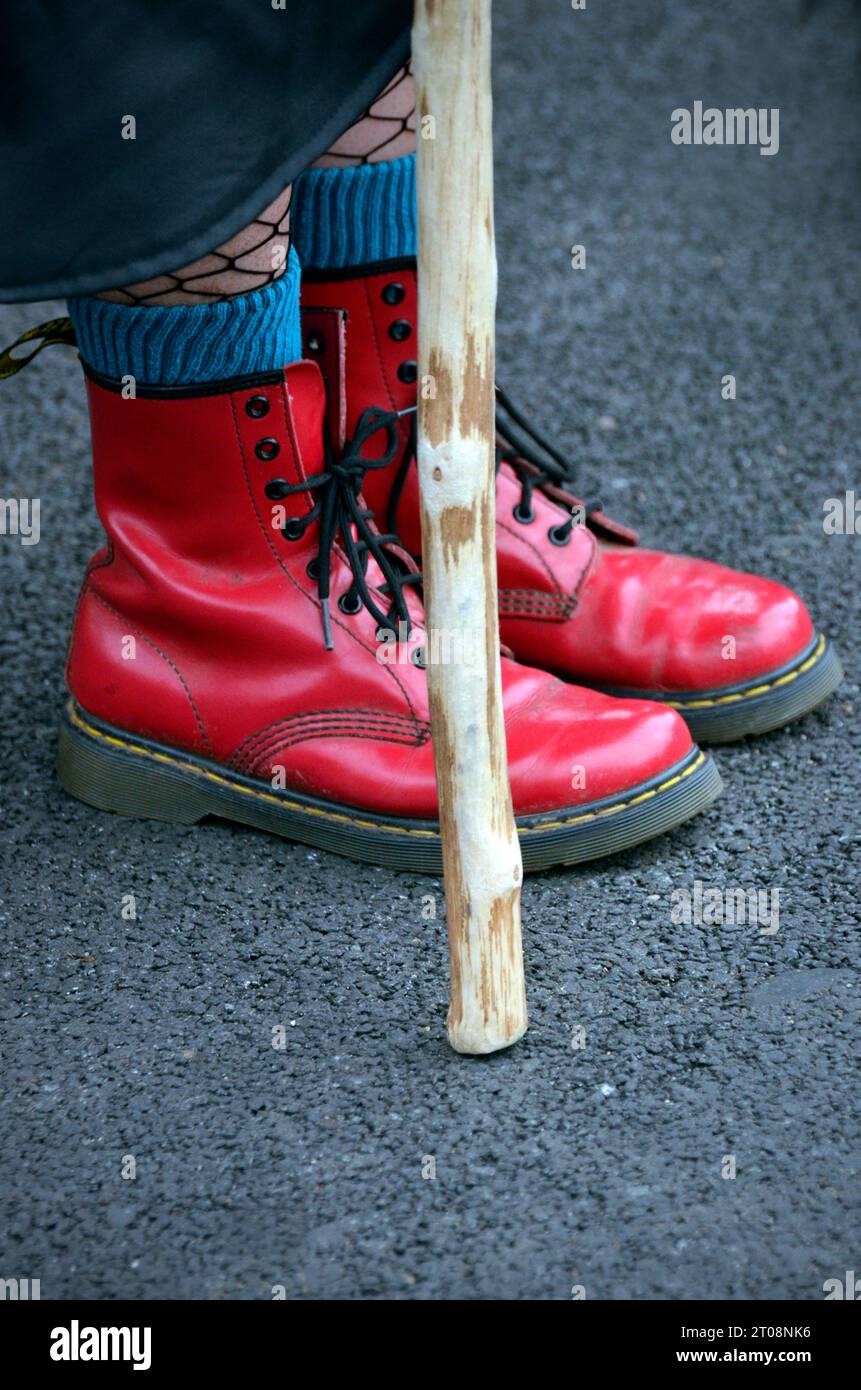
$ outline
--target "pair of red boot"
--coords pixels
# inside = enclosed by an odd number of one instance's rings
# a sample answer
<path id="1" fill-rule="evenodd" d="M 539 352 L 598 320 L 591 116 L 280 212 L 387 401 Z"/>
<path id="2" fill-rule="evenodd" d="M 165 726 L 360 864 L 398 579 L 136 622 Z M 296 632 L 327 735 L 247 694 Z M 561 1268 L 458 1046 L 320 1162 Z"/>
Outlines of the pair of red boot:
<path id="1" fill-rule="evenodd" d="M 425 664 L 440 653 L 424 631 L 417 557 L 420 547 L 414 441 L 416 299 L 415 264 L 407 261 L 305 278 L 303 315 L 306 359 L 278 372 L 192 387 L 138 387 L 135 399 L 88 369 L 96 500 L 108 541 L 88 566 L 74 620 L 66 671 L 71 697 L 61 730 L 59 768 L 65 788 L 98 808 L 187 824 L 213 813 L 352 856 L 403 868 L 438 871 L 441 865 Z M 567 466 L 503 397 L 497 484 L 497 544 L 501 637 L 514 656 L 501 660 L 509 771 L 525 869 L 577 862 L 640 842 L 683 821 L 713 801 L 721 789 L 717 769 L 691 738 L 720 742 L 777 727 L 815 707 L 841 680 L 840 662 L 796 595 L 780 585 L 702 561 L 639 549 L 633 532 L 572 495 Z"/>

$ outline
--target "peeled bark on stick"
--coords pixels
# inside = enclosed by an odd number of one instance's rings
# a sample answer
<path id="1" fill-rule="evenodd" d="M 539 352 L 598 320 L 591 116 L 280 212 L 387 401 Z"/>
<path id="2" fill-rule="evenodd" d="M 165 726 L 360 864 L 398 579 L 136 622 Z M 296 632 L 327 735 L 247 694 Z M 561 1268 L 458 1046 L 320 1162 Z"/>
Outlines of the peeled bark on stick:
<path id="1" fill-rule="evenodd" d="M 527 1028 L 520 917 L 521 860 L 508 781 L 501 693 L 494 524 L 495 401 L 494 396 L 496 270 L 493 216 L 492 107 L 490 77 L 490 0 L 416 0 L 413 39 L 418 121 L 419 299 L 419 379 L 418 458 L 427 621 L 431 639 L 428 672 L 432 732 L 439 797 L 451 969 L 450 1042 L 461 1053 L 488 1053 L 512 1044 Z"/>

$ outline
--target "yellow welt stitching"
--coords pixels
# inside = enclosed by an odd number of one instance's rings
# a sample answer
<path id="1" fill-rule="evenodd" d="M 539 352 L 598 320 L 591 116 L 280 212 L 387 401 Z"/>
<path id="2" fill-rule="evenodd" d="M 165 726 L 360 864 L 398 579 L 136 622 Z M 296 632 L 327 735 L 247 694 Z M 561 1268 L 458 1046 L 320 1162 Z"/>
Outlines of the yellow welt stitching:
<path id="1" fill-rule="evenodd" d="M 259 799 L 306 814 L 320 816 L 329 820 L 383 832 L 438 839 L 438 832 L 401 827 L 394 827 L 318 808 L 309 807 L 251 788 L 192 764 L 104 733 L 81 718 L 71 701 L 68 708 L 72 722 L 96 739 L 183 770 Z M 608 816 L 653 797 L 675 785 L 698 769 L 705 761 L 706 755 L 701 751 L 695 761 L 682 771 L 657 786 L 633 798 L 596 812 L 587 812 L 555 822 L 544 822 L 538 826 L 518 827 L 518 835 L 542 833 L 548 830 L 570 827 L 590 820 Z"/>
<path id="2" fill-rule="evenodd" d="M 107 743 L 161 763 L 165 763 L 229 788 L 276 805 L 310 815 L 320 816 L 330 820 L 390 833 L 438 839 L 438 832 L 404 827 L 393 827 L 370 821 L 357 819 L 344 814 L 306 806 L 251 788 L 195 765 L 105 733 L 90 725 L 80 717 L 74 706 L 70 704 L 69 709 L 71 720 L 91 736 Z"/>
<path id="3" fill-rule="evenodd" d="M 747 690 L 720 697 L 696 700 L 669 700 L 665 702 L 675 708 L 686 709 L 700 708 L 730 703 L 762 694 L 769 690 L 788 683 L 796 679 L 821 659 L 826 645 L 824 635 L 820 635 L 819 641 L 815 650 L 807 660 L 798 668 L 772 681 Z"/>
<path id="4" fill-rule="evenodd" d="M 660 784 L 654 789 L 600 812 L 594 812 L 572 819 L 553 822 L 544 822 L 541 826 L 519 828 L 518 834 L 522 835 L 550 829 L 560 828 L 617 812 L 634 804 L 638 801 L 658 794 L 689 776 L 705 762 L 707 756 L 700 750 L 699 757 L 680 773 Z"/>
<path id="5" fill-rule="evenodd" d="M 630 805 L 636 805 L 652 797 L 656 794 L 654 790 L 650 790 L 638 796 L 628 803 Z"/>

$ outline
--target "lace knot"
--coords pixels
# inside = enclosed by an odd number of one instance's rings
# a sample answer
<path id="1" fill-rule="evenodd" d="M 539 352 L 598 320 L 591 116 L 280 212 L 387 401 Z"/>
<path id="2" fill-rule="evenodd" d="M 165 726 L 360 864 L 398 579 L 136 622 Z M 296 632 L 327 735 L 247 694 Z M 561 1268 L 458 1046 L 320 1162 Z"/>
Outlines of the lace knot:
<path id="1" fill-rule="evenodd" d="M 397 425 L 401 414 L 372 406 L 364 411 L 339 457 L 334 456 L 328 436 L 324 436 L 325 460 L 324 469 L 285 489 L 284 495 L 310 491 L 318 494 L 312 508 L 303 518 L 290 518 L 284 528 L 286 539 L 299 539 L 315 521 L 319 524 L 317 578 L 325 647 L 333 649 L 329 607 L 332 548 L 339 538 L 354 580 L 339 602 L 344 612 L 358 612 L 363 605 L 382 628 L 401 622 L 408 636 L 411 630 L 411 620 L 403 588 L 421 583 L 421 572 L 407 568 L 406 557 L 391 550 L 400 543 L 396 533 L 382 534 L 374 523 L 373 513 L 362 504 L 361 489 L 367 471 L 390 466 L 398 444 Z M 380 456 L 369 460 L 362 455 L 363 446 L 381 429 L 386 430 L 386 447 Z M 366 582 L 369 557 L 374 560 L 383 577 L 384 583 L 373 588 Z M 382 592 L 391 599 L 386 612 L 377 601 Z"/>

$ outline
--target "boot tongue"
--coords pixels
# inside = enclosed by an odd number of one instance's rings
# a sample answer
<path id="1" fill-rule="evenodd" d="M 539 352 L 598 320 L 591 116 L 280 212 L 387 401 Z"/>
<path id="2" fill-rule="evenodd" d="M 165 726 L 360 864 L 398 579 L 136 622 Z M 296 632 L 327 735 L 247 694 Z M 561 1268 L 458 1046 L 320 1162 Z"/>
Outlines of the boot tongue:
<path id="1" fill-rule="evenodd" d="M 318 495 L 300 485 L 323 471 L 326 464 L 324 428 L 327 401 L 325 384 L 317 363 L 301 360 L 284 367 L 284 412 L 275 407 L 282 420 L 269 428 L 262 422 L 258 432 L 264 436 L 274 436 L 278 449 L 271 462 L 261 450 L 268 443 L 265 437 L 248 446 L 247 453 L 261 481 L 265 478 L 264 491 L 272 506 L 271 518 L 266 519 L 273 530 L 281 529 L 294 544 L 317 547 L 318 541 L 318 523 L 303 524 Z"/>
<path id="2" fill-rule="evenodd" d="M 387 376 L 382 360 L 370 338 L 362 340 L 361 318 L 347 329 L 348 311 L 336 306 L 318 307 L 303 303 L 301 311 L 303 350 L 307 358 L 320 364 L 327 390 L 327 422 L 333 444 L 341 448 L 363 412 L 369 406 L 391 404 L 393 391 L 397 402 L 393 408 L 414 406 L 417 398 L 416 382 L 397 375 L 393 366 Z M 401 471 L 411 434 L 411 416 L 403 416 L 398 427 L 401 443 L 391 467 L 367 474 L 362 491 L 382 530 L 397 530 L 408 553 L 418 555 L 421 549 L 417 473 L 413 467 Z M 408 299 L 414 300 L 415 269 L 403 268 L 396 273 L 408 285 Z M 384 439 L 370 439 L 363 453 L 370 459 L 383 453 Z M 352 282 L 343 289 L 348 295 L 357 293 Z M 376 305 L 380 297 L 376 286 L 371 296 Z M 361 305 L 365 303 L 363 282 Z"/>
<path id="3" fill-rule="evenodd" d="M 346 332 L 346 311 L 339 308 L 303 308 L 301 314 L 303 349 L 307 361 L 315 362 L 321 371 L 326 391 L 326 421 L 333 446 L 338 453 L 342 452 L 346 442 L 347 429 L 346 358 L 347 349 Z"/>

